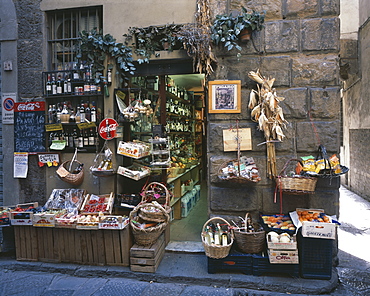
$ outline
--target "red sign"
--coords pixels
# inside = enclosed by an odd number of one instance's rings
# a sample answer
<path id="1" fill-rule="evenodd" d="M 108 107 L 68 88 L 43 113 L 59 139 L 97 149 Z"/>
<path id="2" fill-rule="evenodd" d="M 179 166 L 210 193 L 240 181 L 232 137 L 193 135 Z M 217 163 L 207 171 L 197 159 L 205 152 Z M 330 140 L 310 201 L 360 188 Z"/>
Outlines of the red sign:
<path id="1" fill-rule="evenodd" d="M 33 111 L 31 112 L 38 111 L 45 111 L 45 102 L 40 101 L 38 102 L 19 102 L 15 103 L 15 106 L 14 111 L 17 112 L 22 112 Z"/>
<path id="2" fill-rule="evenodd" d="M 111 118 L 106 118 L 101 121 L 99 125 L 99 134 L 103 139 L 108 140 L 115 138 L 116 134 L 116 130 L 118 125 L 117 121 Z"/>

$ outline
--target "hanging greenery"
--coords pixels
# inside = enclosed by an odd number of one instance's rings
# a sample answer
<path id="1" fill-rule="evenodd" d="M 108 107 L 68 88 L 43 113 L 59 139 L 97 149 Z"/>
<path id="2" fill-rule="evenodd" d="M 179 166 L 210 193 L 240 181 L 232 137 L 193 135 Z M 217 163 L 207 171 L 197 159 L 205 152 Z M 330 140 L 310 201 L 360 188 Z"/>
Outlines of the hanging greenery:
<path id="1" fill-rule="evenodd" d="M 108 59 L 108 69 L 112 69 L 114 67 L 110 62 L 111 59 L 115 59 L 117 72 L 116 73 L 120 78 L 120 84 L 127 83 L 129 77 L 135 74 L 136 69 L 133 63 L 131 48 L 121 43 L 116 42 L 116 39 L 112 35 L 108 34 L 103 35 L 101 31 L 94 29 L 89 32 L 84 30 L 85 31 L 80 32 L 81 43 L 77 57 L 80 61 L 85 61 L 88 65 L 92 65 L 93 77 L 99 76 L 95 79 L 100 79 L 105 69 L 104 63 L 107 57 Z M 100 75 L 95 75 L 96 73 L 100 73 Z"/>

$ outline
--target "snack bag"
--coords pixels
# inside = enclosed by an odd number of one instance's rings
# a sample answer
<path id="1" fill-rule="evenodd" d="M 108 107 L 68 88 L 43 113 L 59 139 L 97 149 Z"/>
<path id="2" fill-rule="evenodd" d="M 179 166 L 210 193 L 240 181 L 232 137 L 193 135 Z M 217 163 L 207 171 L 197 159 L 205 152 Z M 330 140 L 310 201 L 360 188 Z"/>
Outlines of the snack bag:
<path id="1" fill-rule="evenodd" d="M 315 162 L 315 158 L 311 155 L 309 156 L 301 157 L 303 165 L 303 166 L 302 170 L 305 171 L 315 172 L 316 166 Z"/>

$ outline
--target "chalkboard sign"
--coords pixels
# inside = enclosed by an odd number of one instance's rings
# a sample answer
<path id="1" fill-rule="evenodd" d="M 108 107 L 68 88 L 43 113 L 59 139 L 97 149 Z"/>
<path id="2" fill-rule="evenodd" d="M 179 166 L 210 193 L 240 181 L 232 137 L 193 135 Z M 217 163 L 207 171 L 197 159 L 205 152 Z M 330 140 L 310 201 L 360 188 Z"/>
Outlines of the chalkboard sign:
<path id="1" fill-rule="evenodd" d="M 23 102 L 21 103 L 16 103 L 14 111 L 14 135 L 15 143 L 14 152 L 42 152 L 46 151 L 45 142 L 45 102 Z"/>

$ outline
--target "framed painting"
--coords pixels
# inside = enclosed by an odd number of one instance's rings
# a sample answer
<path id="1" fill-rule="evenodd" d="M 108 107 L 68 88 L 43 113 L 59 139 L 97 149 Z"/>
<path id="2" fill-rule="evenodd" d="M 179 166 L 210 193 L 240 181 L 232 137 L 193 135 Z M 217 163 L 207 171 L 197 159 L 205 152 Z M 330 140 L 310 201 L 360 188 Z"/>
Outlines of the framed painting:
<path id="1" fill-rule="evenodd" d="M 209 113 L 241 113 L 241 80 L 216 80 L 214 81 L 209 81 L 208 87 L 209 105 Z"/>

